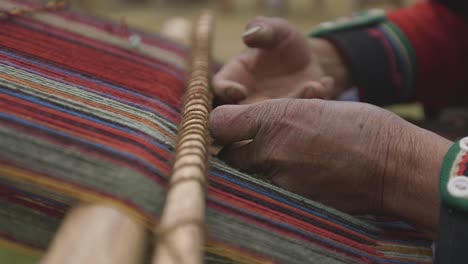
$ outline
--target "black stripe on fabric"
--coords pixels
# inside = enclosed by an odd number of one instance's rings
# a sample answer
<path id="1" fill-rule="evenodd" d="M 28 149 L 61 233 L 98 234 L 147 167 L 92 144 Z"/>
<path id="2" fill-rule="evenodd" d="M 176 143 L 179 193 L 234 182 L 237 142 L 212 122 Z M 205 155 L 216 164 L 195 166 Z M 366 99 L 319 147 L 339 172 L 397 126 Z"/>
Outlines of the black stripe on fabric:
<path id="1" fill-rule="evenodd" d="M 399 97 L 397 93 L 397 89 L 392 76 L 392 67 L 385 48 L 382 42 L 369 34 L 366 28 L 361 29 L 357 29 L 331 34 L 324 37 L 334 43 L 341 52 L 347 61 L 350 68 L 354 84 L 358 86 L 361 91 L 361 100 L 378 106 L 394 104 L 399 102 Z"/>

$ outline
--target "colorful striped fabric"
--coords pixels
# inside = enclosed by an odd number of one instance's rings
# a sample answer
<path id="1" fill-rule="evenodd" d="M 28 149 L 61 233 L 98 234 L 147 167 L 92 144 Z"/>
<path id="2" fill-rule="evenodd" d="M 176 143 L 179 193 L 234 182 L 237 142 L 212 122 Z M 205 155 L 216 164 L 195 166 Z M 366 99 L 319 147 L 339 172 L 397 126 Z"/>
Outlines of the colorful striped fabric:
<path id="1" fill-rule="evenodd" d="M 157 221 L 163 206 L 175 134 L 179 117 L 179 105 L 184 89 L 184 68 L 188 55 L 187 50 L 162 38 L 126 28 L 97 18 L 67 11 L 38 13 L 31 16 L 0 20 L 0 263 L 34 263 L 51 240 L 67 210 L 79 201 L 97 201 L 115 206 L 148 224 Z M 211 166 L 207 202 L 207 221 L 209 241 L 206 246 L 206 263 L 431 263 L 430 242 L 411 228 L 390 220 L 352 217 L 278 188 L 258 179 L 241 173 L 213 158 Z M 16 0 L 0 0 L 0 9 L 31 5 L 31 2 Z M 128 38 L 137 35 L 141 38 L 141 44 L 135 47 Z"/>

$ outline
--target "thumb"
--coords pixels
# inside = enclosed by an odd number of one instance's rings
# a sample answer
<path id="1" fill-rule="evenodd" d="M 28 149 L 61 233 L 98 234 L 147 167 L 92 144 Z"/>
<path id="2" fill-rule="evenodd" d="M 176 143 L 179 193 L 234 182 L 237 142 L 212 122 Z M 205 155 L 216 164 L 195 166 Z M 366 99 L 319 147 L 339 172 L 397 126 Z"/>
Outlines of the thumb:
<path id="1" fill-rule="evenodd" d="M 211 133 L 214 139 L 221 144 L 228 145 L 238 142 L 255 138 L 255 137 L 261 126 L 258 116 L 260 111 L 254 111 L 255 105 L 224 105 L 214 109 L 210 115 L 209 126 Z"/>
<path id="2" fill-rule="evenodd" d="M 247 46 L 254 48 L 259 48 L 266 49 L 273 48 L 277 46 L 284 40 L 289 36 L 293 34 L 297 34 L 297 30 L 284 19 L 278 18 L 257 17 L 248 24 L 245 31 L 242 36 L 244 41 Z"/>

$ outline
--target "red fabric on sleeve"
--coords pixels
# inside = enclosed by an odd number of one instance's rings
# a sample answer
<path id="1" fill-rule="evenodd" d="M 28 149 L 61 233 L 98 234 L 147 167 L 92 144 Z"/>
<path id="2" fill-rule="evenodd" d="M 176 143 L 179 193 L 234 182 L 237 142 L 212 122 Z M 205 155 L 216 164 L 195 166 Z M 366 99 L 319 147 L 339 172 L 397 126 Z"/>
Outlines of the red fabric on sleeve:
<path id="1" fill-rule="evenodd" d="M 424 1 L 406 9 L 397 10 L 389 13 L 388 17 L 407 37 L 413 48 L 417 62 L 416 91 L 414 99 L 423 103 L 428 109 L 437 110 L 448 105 L 459 104 L 468 105 L 468 23 L 466 19 L 456 14 L 440 3 Z"/>

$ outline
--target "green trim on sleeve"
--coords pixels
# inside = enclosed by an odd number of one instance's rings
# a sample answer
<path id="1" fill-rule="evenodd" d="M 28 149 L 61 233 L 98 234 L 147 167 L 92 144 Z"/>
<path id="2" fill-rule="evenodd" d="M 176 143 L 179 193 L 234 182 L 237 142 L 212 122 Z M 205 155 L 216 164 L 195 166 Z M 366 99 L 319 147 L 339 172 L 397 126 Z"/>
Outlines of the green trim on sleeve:
<path id="1" fill-rule="evenodd" d="M 375 25 L 382 22 L 386 20 L 385 11 L 378 9 L 373 10 L 365 11 L 357 13 L 354 16 L 341 18 L 335 21 L 325 22 L 320 24 L 309 33 L 309 37 L 320 37 L 329 34 L 352 29 L 365 27 Z"/>
<path id="2" fill-rule="evenodd" d="M 386 99 L 377 99 L 376 97 L 367 93 L 376 87 L 367 87 L 366 97 L 372 103 L 398 103 L 411 101 L 415 98 L 418 67 L 415 52 L 410 42 L 404 33 L 394 24 L 386 18 L 385 11 L 381 10 L 372 10 L 363 12 L 349 18 L 341 18 L 334 22 L 328 22 L 322 23 L 308 35 L 312 37 L 327 38 L 339 44 L 342 52 L 351 58 L 361 61 L 354 63 L 354 67 L 368 67 L 361 63 L 368 52 L 372 52 L 368 48 L 369 39 L 365 40 L 354 35 L 366 33 L 370 38 L 379 41 L 381 46 L 379 49 L 381 58 L 380 63 L 385 60 L 387 64 L 389 72 L 387 78 L 381 78 L 382 82 L 390 83 L 391 87 L 386 90 L 387 94 L 378 95 Z M 368 86 L 372 84 L 369 82 L 357 83 L 362 86 Z M 378 67 L 375 60 L 367 60 L 374 64 L 369 67 Z M 360 76 L 365 80 L 370 79 L 365 76 Z M 381 84 L 379 86 L 381 90 L 385 90 Z"/>

